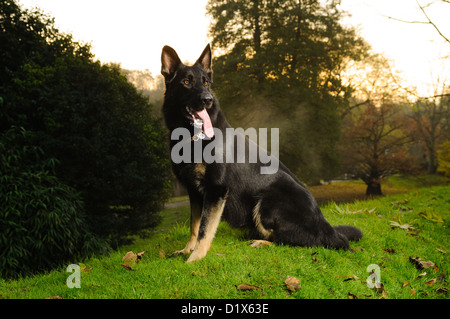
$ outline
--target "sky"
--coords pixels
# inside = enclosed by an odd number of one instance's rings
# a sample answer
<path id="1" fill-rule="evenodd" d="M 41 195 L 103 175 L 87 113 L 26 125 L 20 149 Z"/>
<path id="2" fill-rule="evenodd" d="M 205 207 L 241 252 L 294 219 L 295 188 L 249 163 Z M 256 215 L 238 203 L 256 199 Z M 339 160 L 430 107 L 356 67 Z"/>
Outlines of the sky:
<path id="1" fill-rule="evenodd" d="M 183 0 L 18 0 L 24 8 L 39 7 L 46 13 L 54 17 L 57 28 L 62 32 L 71 33 L 76 41 L 90 43 L 96 58 L 105 63 L 110 62 L 120 63 L 123 68 L 135 70 L 150 70 L 154 76 L 160 73 L 160 60 L 161 50 L 164 45 L 170 45 L 177 51 L 182 61 L 195 62 L 209 41 L 208 35 L 209 19 L 206 15 L 206 0 L 187 1 Z M 436 84 L 450 84 L 450 44 L 441 37 L 433 26 L 426 24 L 401 22 L 387 17 L 411 22 L 427 21 L 419 7 L 417 1 L 423 6 L 433 3 L 424 10 L 443 34 L 450 40 L 450 3 L 445 3 L 439 0 L 342 0 L 341 7 L 352 16 L 344 19 L 343 23 L 356 27 L 360 35 L 368 41 L 375 52 L 382 53 L 393 61 L 394 67 L 405 80 L 404 85 L 411 88 L 415 87 L 421 96 L 428 96 L 436 94 Z"/>

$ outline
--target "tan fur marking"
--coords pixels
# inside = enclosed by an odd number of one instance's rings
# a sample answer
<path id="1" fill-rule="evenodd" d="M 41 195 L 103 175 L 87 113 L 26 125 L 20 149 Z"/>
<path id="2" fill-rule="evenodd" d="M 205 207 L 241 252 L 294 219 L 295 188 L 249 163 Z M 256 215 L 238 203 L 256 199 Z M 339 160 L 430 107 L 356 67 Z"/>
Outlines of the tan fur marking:
<path id="1" fill-rule="evenodd" d="M 253 219 L 255 223 L 256 228 L 261 235 L 262 235 L 264 239 L 268 240 L 269 239 L 273 236 L 273 230 L 268 230 L 262 225 L 261 220 L 260 210 L 261 200 L 259 200 L 255 206 L 253 210 Z"/>
<path id="2" fill-rule="evenodd" d="M 190 233 L 190 237 L 184 249 L 174 252 L 174 254 L 187 254 L 194 250 L 195 246 L 197 243 L 197 241 L 199 229 L 201 218 L 201 206 L 195 203 L 192 203 L 191 208 L 191 218 Z"/>
<path id="3" fill-rule="evenodd" d="M 197 175 L 197 178 L 199 178 L 203 179 L 204 176 L 206 171 L 206 165 L 203 163 L 199 163 L 194 166 L 194 171 Z"/>
<path id="4" fill-rule="evenodd" d="M 216 205 L 211 208 L 211 212 L 209 212 L 210 218 L 206 227 L 205 236 L 199 241 L 195 247 L 193 252 L 187 261 L 188 262 L 192 262 L 204 258 L 209 250 L 214 237 L 221 218 L 226 201 L 225 199 L 221 199 Z"/>
<path id="5" fill-rule="evenodd" d="M 200 192 L 203 192 L 203 188 L 202 181 L 204 178 L 204 177 L 206 170 L 206 165 L 203 163 L 197 163 L 194 168 L 194 172 L 196 176 L 195 183 L 197 187 Z"/>

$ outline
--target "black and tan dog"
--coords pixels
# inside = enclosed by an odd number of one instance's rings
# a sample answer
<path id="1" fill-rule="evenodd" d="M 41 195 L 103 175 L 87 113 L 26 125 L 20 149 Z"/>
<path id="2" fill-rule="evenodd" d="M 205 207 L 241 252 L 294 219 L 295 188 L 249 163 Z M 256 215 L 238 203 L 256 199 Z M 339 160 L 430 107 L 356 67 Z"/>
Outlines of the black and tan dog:
<path id="1" fill-rule="evenodd" d="M 357 228 L 350 226 L 339 226 L 333 227 L 327 222 L 312 195 L 302 183 L 281 162 L 277 171 L 272 174 L 260 174 L 260 168 L 265 164 L 260 161 L 240 163 L 232 162 L 215 162 L 209 163 L 194 161 L 176 162 L 172 161 L 172 167 L 175 175 L 188 191 L 191 210 L 191 235 L 185 248 L 175 253 L 184 254 L 192 253 L 187 261 L 191 262 L 204 258 L 209 250 L 221 217 L 234 227 L 247 228 L 255 239 L 266 239 L 278 243 L 297 246 L 323 246 L 337 249 L 349 249 L 349 240 L 359 240 L 363 233 Z M 166 124 L 171 133 L 178 128 L 183 127 L 188 130 L 193 138 L 186 143 L 202 143 L 203 148 L 215 139 L 214 128 L 223 132 L 230 127 L 211 89 L 212 75 L 210 45 L 206 46 L 200 57 L 193 66 L 184 65 L 172 47 L 165 46 L 162 51 L 162 73 L 165 78 L 166 91 L 162 110 Z M 202 140 L 194 137 L 194 130 L 196 121 L 202 128 L 203 137 L 211 137 Z M 182 139 L 171 139 L 170 145 L 171 151 Z M 252 142 L 245 138 L 247 147 Z M 223 141 L 228 144 L 233 141 Z"/>

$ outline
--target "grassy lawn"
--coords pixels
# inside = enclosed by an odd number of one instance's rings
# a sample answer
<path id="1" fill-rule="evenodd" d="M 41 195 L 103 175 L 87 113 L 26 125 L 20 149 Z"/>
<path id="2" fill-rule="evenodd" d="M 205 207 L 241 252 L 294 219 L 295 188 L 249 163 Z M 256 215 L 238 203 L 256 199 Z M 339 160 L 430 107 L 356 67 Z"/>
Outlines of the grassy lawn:
<path id="1" fill-rule="evenodd" d="M 412 181 L 397 180 L 393 179 L 390 185 L 384 185 L 387 194 L 390 187 L 393 193 L 403 187 L 410 192 L 369 200 L 338 204 L 330 202 L 321 206 L 325 215 L 332 225 L 342 224 L 355 225 L 364 232 L 363 240 L 351 244 L 352 249 L 348 251 L 339 251 L 320 248 L 305 248 L 276 245 L 252 248 L 242 232 L 231 228 L 225 223 L 221 223 L 211 249 L 206 258 L 192 264 L 185 263 L 187 256 L 170 256 L 171 252 L 184 247 L 189 235 L 189 206 L 166 208 L 162 213 L 163 221 L 158 228 L 148 233 L 149 238 L 140 238 L 132 245 L 124 247 L 108 256 L 82 261 L 73 261 L 81 266 L 81 288 L 67 288 L 66 281 L 69 274 L 65 267 L 43 274 L 11 281 L 0 280 L 0 298 L 128 298 L 151 298 L 170 299 L 205 298 L 298 299 L 302 298 L 333 299 L 346 299 L 350 298 L 369 299 L 387 298 L 392 299 L 448 299 L 450 287 L 448 283 L 450 246 L 449 228 L 450 224 L 450 186 L 440 186 L 417 189 L 411 186 Z M 367 287 L 366 279 L 372 274 L 366 270 L 370 266 L 378 269 L 383 287 L 378 289 Z M 131 270 L 124 267 L 122 258 L 129 250 L 135 253 L 146 251 L 139 263 L 130 263 Z M 285 282 L 287 275 L 299 279 L 300 289 L 289 290 Z M 244 284 L 249 285 L 247 290 L 238 289 Z M 352 184 L 344 184 L 340 187 L 349 188 Z M 420 257 L 415 262 L 409 258 Z"/>

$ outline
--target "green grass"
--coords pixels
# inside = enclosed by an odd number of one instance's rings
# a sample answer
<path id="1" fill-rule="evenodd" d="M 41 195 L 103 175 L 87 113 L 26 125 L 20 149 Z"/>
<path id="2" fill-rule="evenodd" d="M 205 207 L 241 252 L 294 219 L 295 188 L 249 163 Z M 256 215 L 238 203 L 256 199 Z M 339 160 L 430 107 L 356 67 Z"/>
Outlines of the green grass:
<path id="1" fill-rule="evenodd" d="M 211 249 L 206 258 L 191 264 L 186 263 L 187 256 L 170 257 L 170 253 L 185 246 L 189 235 L 189 206 L 184 206 L 166 209 L 162 212 L 163 222 L 158 228 L 150 232 L 148 238 L 139 239 L 132 245 L 123 247 L 109 256 L 74 262 L 81 265 L 81 288 L 68 288 L 65 281 L 70 274 L 63 267 L 44 274 L 8 281 L 0 279 L 0 298 L 164 298 L 233 298 L 272 299 L 325 298 L 348 299 L 349 295 L 364 299 L 390 298 L 419 299 L 449 298 L 449 266 L 450 186 L 415 189 L 410 192 L 371 200 L 340 204 L 330 203 L 321 208 L 332 225 L 343 224 L 353 225 L 362 229 L 364 236 L 362 240 L 351 245 L 352 249 L 348 251 L 311 248 L 291 247 L 280 245 L 252 248 L 242 232 L 231 228 L 225 223 L 221 223 Z M 371 263 L 379 266 L 384 293 L 367 287 L 366 280 L 370 274 L 366 270 Z M 122 267 L 122 258 L 130 249 L 135 253 L 146 250 L 141 262 L 132 264 L 133 272 Z M 410 256 L 432 261 L 437 266 L 419 270 L 409 260 Z M 301 289 L 294 292 L 287 289 L 284 282 L 288 275 L 300 279 Z M 261 289 L 240 292 L 236 287 L 241 284 L 255 285 Z M 393 226 L 390 222 L 396 222 L 404 228 Z M 167 253 L 165 258 L 158 249 Z M 434 285 L 429 282 L 436 278 Z"/>

